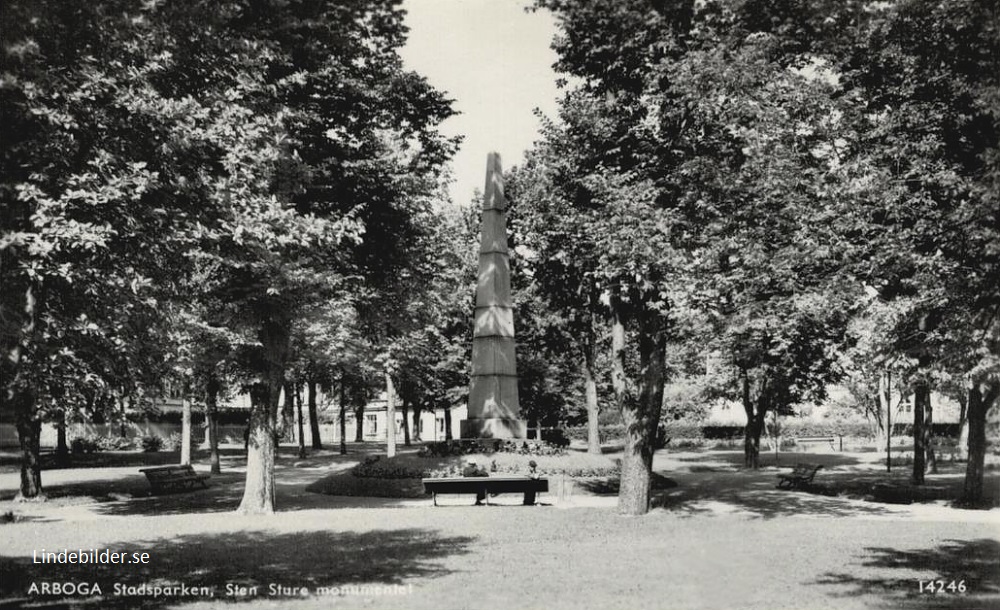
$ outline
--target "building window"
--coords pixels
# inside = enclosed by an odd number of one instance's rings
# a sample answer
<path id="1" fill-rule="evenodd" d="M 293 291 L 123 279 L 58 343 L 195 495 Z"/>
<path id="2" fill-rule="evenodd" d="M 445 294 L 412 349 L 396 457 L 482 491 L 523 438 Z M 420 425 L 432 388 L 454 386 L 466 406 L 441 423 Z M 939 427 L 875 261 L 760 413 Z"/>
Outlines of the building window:
<path id="1" fill-rule="evenodd" d="M 442 418 L 437 418 L 437 429 L 439 433 L 444 434 L 445 432 L 445 420 Z"/>
<path id="2" fill-rule="evenodd" d="M 373 435 L 377 433 L 377 416 L 373 414 L 366 415 L 368 434 Z"/>

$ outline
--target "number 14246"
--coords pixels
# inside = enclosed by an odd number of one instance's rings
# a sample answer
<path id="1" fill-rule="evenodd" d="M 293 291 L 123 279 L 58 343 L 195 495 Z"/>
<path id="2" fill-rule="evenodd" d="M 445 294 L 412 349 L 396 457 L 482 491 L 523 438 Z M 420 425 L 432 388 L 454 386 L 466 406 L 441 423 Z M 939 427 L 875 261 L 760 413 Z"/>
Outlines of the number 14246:
<path id="1" fill-rule="evenodd" d="M 964 579 L 959 581 L 931 580 L 925 581 L 918 581 L 920 593 L 934 593 L 938 594 L 959 593 L 964 593 L 968 590 Z"/>

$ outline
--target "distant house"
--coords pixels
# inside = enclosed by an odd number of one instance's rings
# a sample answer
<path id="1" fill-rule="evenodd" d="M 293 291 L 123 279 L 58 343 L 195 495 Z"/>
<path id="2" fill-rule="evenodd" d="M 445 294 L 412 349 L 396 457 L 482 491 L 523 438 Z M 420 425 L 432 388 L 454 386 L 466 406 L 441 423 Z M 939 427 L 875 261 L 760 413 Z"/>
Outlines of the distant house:
<path id="1" fill-rule="evenodd" d="M 366 406 L 361 424 L 363 440 L 369 442 L 386 442 L 386 402 L 384 391 L 381 396 L 369 402 Z M 320 431 L 323 444 L 340 443 L 339 408 L 331 397 L 319 394 L 318 405 L 321 424 Z M 444 411 L 422 411 L 418 424 L 422 441 L 446 440 Z M 127 435 L 131 437 L 149 434 L 166 437 L 181 430 L 175 415 L 172 423 L 130 423 L 127 427 Z M 178 414 L 183 410 L 183 399 L 180 394 L 171 393 L 165 397 L 155 397 L 151 402 L 153 407 L 162 414 Z M 69 437 L 79 434 L 117 434 L 118 424 L 96 424 L 87 423 L 69 425 Z M 0 420 L 0 447 L 7 448 L 20 446 L 13 422 Z M 219 401 L 219 408 L 230 410 L 247 410 L 251 408 L 249 394 L 238 394 Z M 242 442 L 245 425 L 220 425 L 220 437 L 231 442 Z M 451 413 L 452 438 L 460 438 L 460 421 L 467 418 L 467 406 L 463 404 L 452 408 Z M 354 442 L 358 424 L 354 408 L 347 408 L 345 415 L 345 429 L 347 442 Z M 48 448 L 55 446 L 57 435 L 55 424 L 44 423 L 41 432 L 41 445 Z M 395 418 L 397 443 L 403 444 L 404 439 L 402 423 L 401 401 L 397 397 Z M 196 424 L 196 439 L 203 439 L 203 424 Z M 310 433 L 307 421 L 304 427 L 307 440 Z M 202 412 L 202 407 L 196 406 L 195 413 Z M 280 404 L 285 403 L 282 396 Z"/>
<path id="2" fill-rule="evenodd" d="M 386 404 L 385 391 L 379 397 L 370 401 L 366 406 L 361 424 L 363 441 L 386 441 Z M 339 406 L 335 404 L 333 397 L 320 393 L 317 400 L 320 420 L 326 423 L 321 426 L 321 436 L 324 443 L 340 442 Z M 435 411 L 422 411 L 419 422 L 421 440 L 426 441 L 445 440 L 445 417 L 442 410 Z M 220 400 L 220 407 L 228 409 L 251 409 L 249 394 L 238 394 L 225 400 Z M 353 407 L 347 407 L 345 414 L 346 439 L 349 443 L 355 441 L 358 423 Z M 460 421 L 467 417 L 467 405 L 452 407 L 452 438 L 459 438 Z M 180 411 L 183 403 L 178 397 L 164 400 L 156 405 L 161 412 Z M 395 402 L 396 416 L 397 442 L 403 442 L 401 400 L 397 397 Z M 278 404 L 285 404 L 283 394 Z"/>
<path id="3" fill-rule="evenodd" d="M 740 401 L 718 400 L 710 405 L 706 423 L 710 425 L 729 426 L 744 426 L 747 421 L 746 414 Z M 840 386 L 832 385 L 827 390 L 828 399 L 818 405 L 803 405 L 795 410 L 804 419 L 818 422 L 830 418 L 838 403 L 842 403 L 848 401 L 848 390 Z M 937 424 L 957 424 L 960 420 L 960 406 L 956 401 L 936 392 L 931 392 L 931 403 L 933 410 L 933 421 Z M 901 399 L 897 393 L 893 398 L 893 411 L 891 419 L 893 423 L 912 423 L 913 415 L 913 395 L 905 396 Z M 864 420 L 864 414 L 858 410 L 856 418 L 860 421 Z"/>
<path id="4" fill-rule="evenodd" d="M 387 407 L 384 394 L 366 405 L 361 426 L 364 441 L 385 441 L 387 428 Z M 446 439 L 445 415 L 441 409 L 437 411 L 422 411 L 418 424 L 422 441 L 438 441 Z M 460 438 L 460 420 L 467 418 L 467 405 L 462 405 L 451 408 L 451 422 L 452 438 Z M 353 410 L 348 409 L 345 420 L 346 436 L 348 441 L 354 441 L 358 424 Z M 395 417 L 397 443 L 403 441 L 402 413 L 400 409 L 401 402 L 397 399 Z M 333 439 L 339 443 L 339 422 L 332 427 L 336 428 Z M 410 416 L 412 425 L 412 412 Z"/>

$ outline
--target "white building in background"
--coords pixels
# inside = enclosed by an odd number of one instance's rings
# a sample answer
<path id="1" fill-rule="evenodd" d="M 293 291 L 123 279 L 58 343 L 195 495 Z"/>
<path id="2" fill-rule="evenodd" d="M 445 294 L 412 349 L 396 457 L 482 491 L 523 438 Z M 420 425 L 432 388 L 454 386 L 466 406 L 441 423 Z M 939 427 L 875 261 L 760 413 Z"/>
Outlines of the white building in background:
<path id="1" fill-rule="evenodd" d="M 745 426 L 747 421 L 746 413 L 741 403 L 737 401 L 719 400 L 710 405 L 710 412 L 705 424 L 727 426 Z M 811 421 L 820 422 L 829 418 L 837 403 L 848 402 L 848 390 L 839 386 L 830 386 L 827 391 L 829 397 L 820 405 L 801 405 L 795 409 L 800 418 Z M 933 411 L 933 420 L 935 424 L 959 424 L 961 415 L 961 408 L 958 402 L 936 392 L 931 392 L 930 398 Z M 891 420 L 893 424 L 904 424 L 913 422 L 913 395 L 902 397 L 894 393 L 892 400 L 893 409 Z M 864 414 L 860 410 L 855 413 L 859 421 L 864 421 Z"/>
<path id="2" fill-rule="evenodd" d="M 385 442 L 387 422 L 385 392 L 380 397 L 369 402 L 366 406 L 360 423 L 363 442 Z M 331 397 L 320 393 L 317 402 L 321 439 L 325 446 L 331 446 L 340 442 L 339 407 Z M 422 411 L 418 423 L 421 442 L 446 441 L 446 419 L 443 410 Z M 152 435 L 164 438 L 181 431 L 180 423 L 161 423 L 135 422 L 126 424 L 126 435 L 131 438 L 146 435 Z M 118 435 L 120 428 L 118 423 L 95 424 L 91 423 L 74 423 L 67 426 L 68 437 Z M 0 419 L 0 448 L 12 448 L 20 446 L 14 424 Z M 162 413 L 180 413 L 183 409 L 183 399 L 178 395 L 171 395 L 165 398 L 154 399 L 153 406 Z M 219 426 L 220 439 L 224 442 L 242 444 L 246 425 L 224 425 Z M 226 410 L 249 410 L 251 406 L 249 395 L 240 394 L 220 401 L 219 407 Z M 460 435 L 460 422 L 467 417 L 467 406 L 463 404 L 450 409 L 452 438 L 457 439 Z M 355 442 L 358 424 L 354 408 L 348 407 L 345 411 L 345 435 L 347 442 Z M 54 424 L 46 422 L 41 426 L 41 446 L 47 449 L 56 447 L 57 431 Z M 402 403 L 397 397 L 395 419 L 397 444 L 404 443 Z M 306 419 L 303 423 L 307 445 L 311 441 L 307 407 L 303 404 L 303 414 Z M 204 438 L 204 424 L 195 424 L 194 436 L 197 442 Z M 204 409 L 200 406 L 194 406 L 196 413 Z M 413 422 L 412 412 L 408 417 L 412 426 Z M 293 428 L 293 435 L 297 433 L 297 423 Z M 411 427 L 411 440 L 416 438 Z M 283 394 L 279 404 L 284 405 Z"/>
<path id="3" fill-rule="evenodd" d="M 361 426 L 363 441 L 385 441 L 388 420 L 386 401 L 384 395 L 366 404 Z M 422 411 L 418 422 L 413 422 L 413 414 L 409 414 L 411 429 L 411 438 L 415 437 L 414 428 L 418 427 L 421 440 L 425 442 L 446 440 L 446 419 L 443 410 L 436 411 Z M 465 404 L 451 408 L 451 437 L 455 439 L 460 438 L 460 421 L 467 418 L 467 408 Z M 347 409 L 345 423 L 346 440 L 351 443 L 356 437 L 358 423 L 353 410 Z M 403 414 L 400 408 L 401 402 L 397 400 L 395 406 L 396 439 L 398 443 L 403 443 Z M 335 428 L 332 434 L 324 435 L 324 440 L 340 442 L 340 427 L 338 423 L 325 425 L 324 429 Z M 339 414 L 330 409 L 324 419 L 338 418 Z"/>

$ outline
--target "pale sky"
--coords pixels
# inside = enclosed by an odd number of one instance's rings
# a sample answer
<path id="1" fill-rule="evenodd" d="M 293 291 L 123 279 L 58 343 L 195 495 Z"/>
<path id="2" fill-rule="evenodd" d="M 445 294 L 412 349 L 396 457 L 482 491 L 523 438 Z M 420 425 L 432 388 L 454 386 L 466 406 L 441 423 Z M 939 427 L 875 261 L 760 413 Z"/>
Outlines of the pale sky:
<path id="1" fill-rule="evenodd" d="M 451 164 L 454 178 L 450 191 L 454 203 L 468 204 L 476 188 L 483 190 L 487 155 L 492 150 L 500 153 L 504 170 L 520 164 L 524 153 L 538 137 L 539 122 L 532 112 L 537 107 L 550 118 L 555 116 L 559 94 L 555 84 L 556 76 L 551 67 L 558 57 L 549 47 L 556 30 L 554 19 L 546 12 L 527 13 L 523 10 L 532 0 L 404 0 L 402 7 L 408 11 L 406 22 L 410 29 L 408 43 L 401 53 L 407 67 L 426 76 L 431 84 L 455 100 L 453 106 L 460 114 L 443 123 L 442 130 L 447 135 L 463 134 L 466 138 Z"/>

